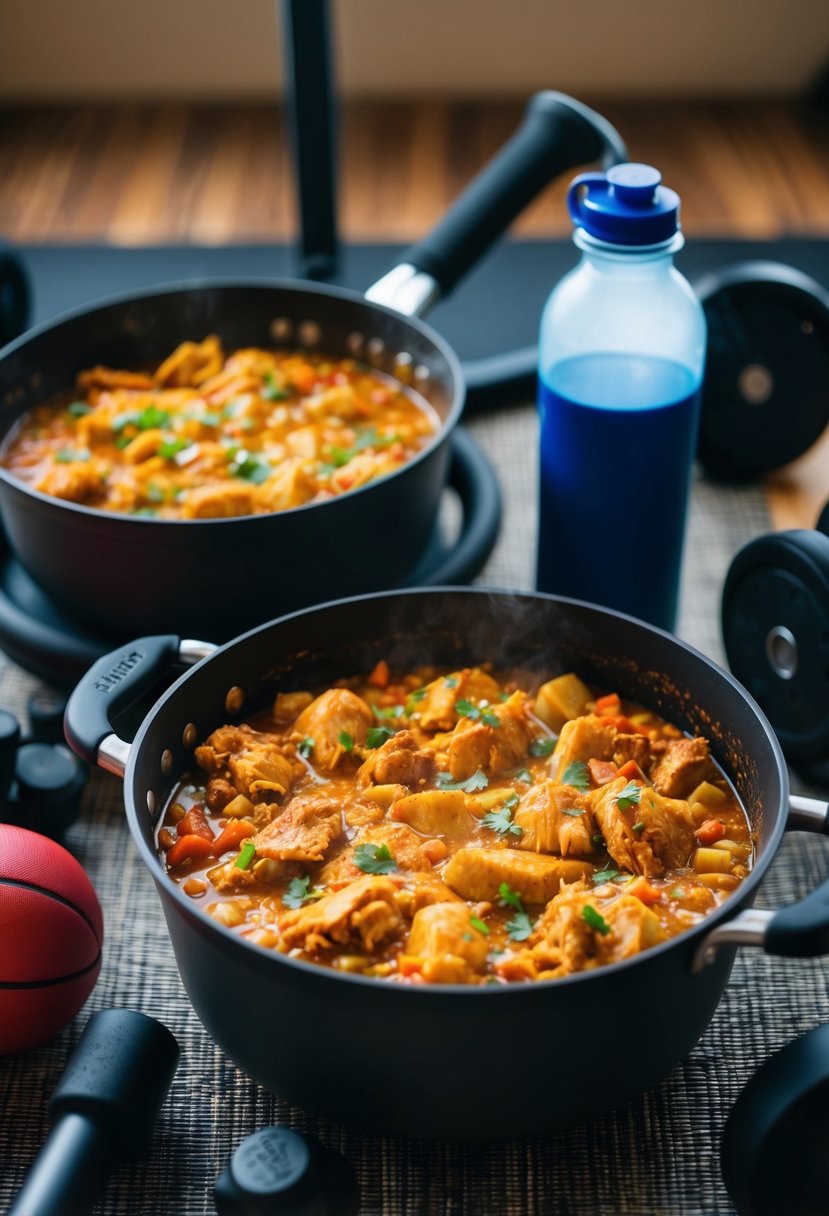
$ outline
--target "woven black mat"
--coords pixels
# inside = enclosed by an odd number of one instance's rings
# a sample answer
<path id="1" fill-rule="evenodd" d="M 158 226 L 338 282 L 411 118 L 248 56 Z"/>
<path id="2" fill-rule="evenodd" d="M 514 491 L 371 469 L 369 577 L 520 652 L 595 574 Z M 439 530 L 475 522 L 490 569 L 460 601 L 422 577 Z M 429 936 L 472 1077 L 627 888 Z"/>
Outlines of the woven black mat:
<path id="1" fill-rule="evenodd" d="M 0 1208 L 5 1209 L 46 1133 L 46 1102 L 91 1012 L 114 1005 L 139 1009 L 162 1020 L 181 1042 L 183 1058 L 149 1152 L 140 1163 L 116 1171 L 99 1211 L 106 1216 L 210 1216 L 212 1183 L 235 1146 L 251 1131 L 275 1121 L 315 1133 L 354 1164 L 362 1189 L 362 1216 L 717 1216 L 733 1212 L 719 1172 L 719 1142 L 730 1107 L 758 1065 L 789 1040 L 827 1019 L 829 962 L 774 959 L 750 950 L 739 952 L 730 983 L 716 1015 L 691 1056 L 655 1090 L 608 1118 L 530 1143 L 469 1146 L 371 1138 L 292 1108 L 251 1082 L 226 1059 L 200 1026 L 180 982 L 153 885 L 132 847 L 123 817 L 120 783 L 101 772 L 93 774 L 67 845 L 89 872 L 105 911 L 106 933 L 102 974 L 87 1005 L 62 1034 L 43 1048 L 0 1062 Z M 728 489 L 699 480 L 694 487 L 678 633 L 722 662 L 718 617 L 721 580 L 736 549 L 769 526 L 762 495 L 756 488 Z M 498 587 L 531 588 L 535 537 L 535 414 L 529 405 L 471 420 L 470 430 L 500 471 L 506 510 L 501 538 L 479 582 Z M 826 872 L 829 842 L 798 836 L 787 839 L 764 884 L 758 904 L 779 907 L 815 886 Z M 0 704 L 20 714 L 36 680 L 0 657 Z M 519 1047 L 499 1067 L 532 1067 L 532 1053 Z M 609 1036 L 621 1011 L 608 1011 Z M 601 1084 L 601 1076 L 585 1074 L 585 1085 Z M 659 1019 L 659 994 L 654 992 L 654 1019 Z"/>

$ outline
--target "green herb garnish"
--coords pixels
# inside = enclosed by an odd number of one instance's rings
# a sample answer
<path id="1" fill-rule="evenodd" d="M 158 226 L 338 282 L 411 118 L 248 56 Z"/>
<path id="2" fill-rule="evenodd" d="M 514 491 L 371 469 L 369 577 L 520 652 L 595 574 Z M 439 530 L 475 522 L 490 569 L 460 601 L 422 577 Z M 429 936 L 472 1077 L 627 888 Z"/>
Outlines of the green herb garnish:
<path id="1" fill-rule="evenodd" d="M 584 813 L 583 809 L 573 808 L 562 808 L 562 814 L 566 816 L 574 818 L 579 817 Z"/>
<path id="2" fill-rule="evenodd" d="M 366 747 L 373 750 L 378 748 L 396 733 L 388 727 L 369 727 L 366 736 Z"/>
<path id="3" fill-rule="evenodd" d="M 450 772 L 438 772 L 436 780 L 437 787 L 442 790 L 461 790 L 467 793 L 473 793 L 486 789 L 489 783 L 488 779 L 482 770 L 478 769 L 471 777 L 465 780 L 453 781 Z"/>
<path id="4" fill-rule="evenodd" d="M 582 918 L 588 926 L 603 935 L 610 933 L 610 927 L 604 918 L 590 905 L 585 905 L 582 911 Z"/>
<path id="5" fill-rule="evenodd" d="M 516 772 L 513 779 L 522 783 L 531 784 L 532 780 L 532 777 L 530 773 L 525 767 Z"/>
<path id="6" fill-rule="evenodd" d="M 456 689 L 459 684 L 459 677 L 451 675 L 453 676 L 447 676 L 444 680 L 444 684 L 447 688 L 452 689 Z"/>
<path id="7" fill-rule="evenodd" d="M 340 744 L 346 752 L 351 751 L 354 746 L 354 738 L 346 731 L 344 730 L 339 733 L 337 737 Z"/>
<path id="8" fill-rule="evenodd" d="M 286 400 L 291 396 L 290 392 L 276 382 L 274 372 L 270 371 L 265 374 L 263 387 L 260 391 L 261 397 L 269 401 L 275 401 Z"/>
<path id="9" fill-rule="evenodd" d="M 238 451 L 235 459 L 231 464 L 230 472 L 234 475 L 257 485 L 262 484 L 271 474 L 273 470 L 270 464 Z M 239 461 L 238 456 L 242 456 L 244 458 Z"/>
<path id="10" fill-rule="evenodd" d="M 54 459 L 59 463 L 85 462 L 89 461 L 91 454 L 87 448 L 77 449 L 78 450 L 68 449 L 62 449 L 57 452 Z"/>
<path id="11" fill-rule="evenodd" d="M 488 926 L 479 918 L 475 916 L 470 916 L 470 923 L 472 927 L 485 936 L 489 936 L 490 930 Z"/>
<path id="12" fill-rule="evenodd" d="M 502 906 L 510 906 L 514 908 L 519 912 L 523 912 L 523 904 L 520 895 L 512 890 L 506 882 L 502 882 L 499 887 L 499 901 Z"/>
<path id="13" fill-rule="evenodd" d="M 483 816 L 482 822 L 484 826 L 496 832 L 502 836 L 509 834 L 518 837 L 523 836 L 523 830 L 520 825 L 513 823 L 510 809 L 505 803 L 500 809 L 489 812 Z"/>
<path id="14" fill-rule="evenodd" d="M 308 758 L 314 750 L 315 742 L 313 738 L 309 736 L 305 736 L 297 746 L 297 751 L 299 755 L 305 758 Z"/>
<path id="15" fill-rule="evenodd" d="M 645 825 L 644 821 L 640 821 L 632 825 L 632 830 L 637 833 L 641 833 L 644 829 L 646 825 Z"/>
<path id="16" fill-rule="evenodd" d="M 82 401 L 73 401 L 68 407 L 68 412 L 71 417 L 76 419 L 84 416 L 92 412 L 92 407 Z"/>
<path id="17" fill-rule="evenodd" d="M 529 746 L 529 750 L 530 754 L 536 757 L 545 757 L 550 755 L 555 746 L 555 739 L 548 737 L 538 738 L 532 741 Z"/>
<path id="18" fill-rule="evenodd" d="M 379 720 L 398 719 L 404 714 L 404 708 L 401 704 L 384 707 L 379 707 L 376 705 L 372 705 L 372 710 L 375 717 Z"/>
<path id="19" fill-rule="evenodd" d="M 460 699 L 455 704 L 456 712 L 461 716 L 473 721 L 479 720 L 488 726 L 497 728 L 501 725 L 500 720 L 488 707 L 488 704 L 479 707 L 464 699 Z"/>
<path id="20" fill-rule="evenodd" d="M 592 881 L 596 884 L 608 882 L 618 876 L 620 872 L 616 869 L 612 868 L 595 873 L 592 877 Z"/>
<path id="21" fill-rule="evenodd" d="M 620 810 L 628 810 L 639 803 L 642 790 L 642 786 L 636 785 L 634 781 L 629 781 L 617 797 L 616 800 Z"/>
<path id="22" fill-rule="evenodd" d="M 397 864 L 390 852 L 387 844 L 378 845 L 367 843 L 356 846 L 353 857 L 356 867 L 365 873 L 382 875 L 397 871 Z"/>
<path id="23" fill-rule="evenodd" d="M 189 439 L 179 438 L 173 438 L 171 439 L 164 439 L 160 444 L 158 450 L 158 455 L 166 460 L 173 460 L 178 454 L 178 453 L 193 445 L 193 441 Z"/>
<path id="24" fill-rule="evenodd" d="M 256 848 L 254 844 L 251 840 L 246 840 L 243 844 L 238 857 L 235 863 L 235 868 L 242 870 L 247 870 L 252 863 L 256 854 Z"/>
<path id="25" fill-rule="evenodd" d="M 561 779 L 562 783 L 573 786 L 581 791 L 587 790 L 589 783 L 589 777 L 587 765 L 582 761 L 573 761 L 566 768 Z"/>
<path id="26" fill-rule="evenodd" d="M 517 914 L 508 921 L 506 927 L 507 933 L 511 940 L 516 941 L 524 941 L 530 936 L 533 931 L 533 925 L 529 916 L 525 911 Z"/>
<path id="27" fill-rule="evenodd" d="M 282 898 L 282 903 L 292 909 L 298 909 L 306 903 L 319 899 L 324 893 L 322 888 L 310 888 L 311 877 L 307 875 L 291 879 L 285 893 Z"/>

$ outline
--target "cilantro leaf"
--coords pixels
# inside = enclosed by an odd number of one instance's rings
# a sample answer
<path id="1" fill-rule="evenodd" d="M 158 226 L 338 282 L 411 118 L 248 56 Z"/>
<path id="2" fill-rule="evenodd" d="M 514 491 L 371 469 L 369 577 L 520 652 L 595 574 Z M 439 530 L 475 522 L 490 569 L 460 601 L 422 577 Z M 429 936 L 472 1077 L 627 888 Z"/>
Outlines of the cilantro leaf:
<path id="1" fill-rule="evenodd" d="M 455 702 L 455 709 L 459 716 L 467 718 L 471 720 L 478 720 L 481 715 L 481 711 L 468 700 L 461 698 Z"/>
<path id="2" fill-rule="evenodd" d="M 508 935 L 511 940 L 519 942 L 527 939 L 533 931 L 533 924 L 528 914 L 522 911 L 518 913 L 508 921 L 506 927 Z"/>
<path id="3" fill-rule="evenodd" d="M 92 407 L 83 401 L 74 401 L 68 405 L 68 412 L 71 417 L 76 419 L 84 416 L 92 412 Z"/>
<path id="4" fill-rule="evenodd" d="M 633 781 L 629 781 L 617 797 L 616 800 L 620 810 L 629 810 L 635 805 L 639 804 L 642 790 L 642 787 Z"/>
<path id="5" fill-rule="evenodd" d="M 309 736 L 305 736 L 297 746 L 297 751 L 299 755 L 305 758 L 308 758 L 314 750 L 315 742 L 313 738 Z"/>
<path id="6" fill-rule="evenodd" d="M 398 719 L 403 715 L 404 711 L 403 705 L 398 704 L 381 708 L 376 705 L 372 705 L 372 710 L 375 717 L 379 720 Z"/>
<path id="7" fill-rule="evenodd" d="M 269 401 L 279 401 L 288 399 L 291 393 L 277 383 L 273 371 L 269 371 L 265 374 L 263 388 L 259 391 L 262 398 Z"/>
<path id="8" fill-rule="evenodd" d="M 610 932 L 610 927 L 604 918 L 590 905 L 585 905 L 582 911 L 582 918 L 590 927 L 604 936 Z"/>
<path id="9" fill-rule="evenodd" d="M 576 760 L 570 763 L 566 768 L 561 778 L 562 783 L 573 786 L 582 791 L 586 790 L 589 785 L 589 776 L 587 766 L 584 762 Z"/>
<path id="10" fill-rule="evenodd" d="M 368 728 L 366 736 L 366 747 L 369 749 L 377 749 L 396 733 L 388 727 L 381 726 Z"/>
<path id="11" fill-rule="evenodd" d="M 479 918 L 475 916 L 470 916 L 470 925 L 485 936 L 489 936 L 490 930 L 488 926 Z"/>
<path id="12" fill-rule="evenodd" d="M 74 450 L 66 448 L 58 451 L 54 458 L 57 463 L 86 462 L 90 460 L 91 454 L 89 450 L 85 448 Z"/>
<path id="13" fill-rule="evenodd" d="M 262 484 L 271 474 L 273 470 L 270 464 L 266 462 L 245 454 L 244 459 L 235 461 L 231 466 L 230 471 L 234 475 L 257 485 Z"/>
<path id="14" fill-rule="evenodd" d="M 178 453 L 191 446 L 193 441 L 189 439 L 179 438 L 166 439 L 161 442 L 158 449 L 158 455 L 166 460 L 173 460 Z"/>
<path id="15" fill-rule="evenodd" d="M 592 879 L 593 883 L 600 884 L 610 881 L 619 875 L 620 872 L 614 868 L 610 868 L 593 874 Z"/>
<path id="16" fill-rule="evenodd" d="M 398 867 L 390 852 L 387 844 L 378 845 L 369 843 L 364 843 L 355 848 L 353 857 L 354 863 L 363 873 L 384 875 L 396 871 Z"/>
<path id="17" fill-rule="evenodd" d="M 458 687 L 460 681 L 458 676 L 452 675 L 445 677 L 444 686 L 450 689 L 454 689 Z"/>
<path id="18" fill-rule="evenodd" d="M 545 757 L 550 755 L 555 746 L 555 740 L 550 737 L 541 737 L 534 740 L 530 743 L 529 750 L 530 754 L 536 757 Z"/>
<path id="19" fill-rule="evenodd" d="M 482 770 L 478 769 L 472 776 L 465 780 L 453 781 L 450 772 L 438 772 L 436 780 L 437 787 L 442 790 L 461 790 L 467 793 L 473 793 L 486 789 L 489 783 L 488 779 Z"/>
<path id="20" fill-rule="evenodd" d="M 489 812 L 483 816 L 482 822 L 484 826 L 496 832 L 502 836 L 509 834 L 518 837 L 523 836 L 523 829 L 518 825 L 512 822 L 511 810 L 504 804 L 499 810 Z"/>
<path id="21" fill-rule="evenodd" d="M 526 768 L 522 768 L 515 773 L 513 779 L 525 784 L 532 784 L 532 777 L 530 773 Z"/>
<path id="22" fill-rule="evenodd" d="M 354 748 L 354 739 L 347 731 L 343 730 L 337 736 L 338 741 L 347 753 Z"/>
<path id="23" fill-rule="evenodd" d="M 574 818 L 582 816 L 584 813 L 583 809 L 573 808 L 565 808 L 562 810 L 562 814 Z"/>
<path id="24" fill-rule="evenodd" d="M 510 906 L 516 909 L 520 913 L 524 912 L 523 903 L 519 894 L 513 891 L 506 882 L 502 882 L 499 887 L 499 903 L 503 906 Z"/>
<path id="25" fill-rule="evenodd" d="M 324 893 L 322 888 L 310 888 L 311 877 L 307 875 L 291 879 L 285 893 L 282 898 L 282 903 L 292 909 L 298 909 L 306 903 L 321 898 Z"/>

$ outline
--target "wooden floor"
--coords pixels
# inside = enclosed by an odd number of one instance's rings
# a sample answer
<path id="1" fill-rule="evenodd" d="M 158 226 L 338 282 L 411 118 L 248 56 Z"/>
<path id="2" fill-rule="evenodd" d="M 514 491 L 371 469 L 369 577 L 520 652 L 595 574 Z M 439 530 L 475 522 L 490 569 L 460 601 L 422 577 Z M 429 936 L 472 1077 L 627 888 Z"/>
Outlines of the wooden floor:
<path id="1" fill-rule="evenodd" d="M 263 104 L 221 108 L 174 105 L 85 106 L 0 109 L 0 234 L 13 241 L 104 241 L 127 244 L 185 241 L 216 243 L 265 239 L 290 239 L 296 228 L 291 162 L 278 107 Z M 659 165 L 666 181 L 682 195 L 685 235 L 726 235 L 761 238 L 793 233 L 829 236 L 829 116 L 802 104 L 778 100 L 706 102 L 625 102 L 583 98 L 612 121 L 628 143 L 631 158 Z M 427 231 L 463 186 L 508 137 L 520 121 L 524 102 L 490 101 L 351 101 L 341 115 L 339 169 L 340 229 L 345 239 L 409 240 Z M 829 436 L 804 459 L 768 480 L 769 500 L 777 527 L 811 526 L 829 493 Z M 514 231 L 525 236 L 562 235 L 570 230 L 563 199 L 567 176 L 546 191 L 523 215 Z"/>

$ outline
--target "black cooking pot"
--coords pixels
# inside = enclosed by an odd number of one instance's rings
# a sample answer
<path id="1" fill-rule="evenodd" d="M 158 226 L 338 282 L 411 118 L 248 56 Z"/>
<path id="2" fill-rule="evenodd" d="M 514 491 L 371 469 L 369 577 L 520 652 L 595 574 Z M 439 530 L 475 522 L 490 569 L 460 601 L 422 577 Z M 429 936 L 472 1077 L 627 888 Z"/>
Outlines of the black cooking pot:
<path id="1" fill-rule="evenodd" d="M 732 966 L 734 942 L 752 942 L 775 954 L 812 955 L 829 949 L 829 883 L 796 906 L 774 914 L 750 908 L 786 827 L 826 831 L 826 806 L 789 797 L 786 763 L 770 726 L 746 691 L 708 659 L 667 633 L 611 611 L 549 596 L 446 589 L 389 593 L 338 602 L 282 618 L 218 649 L 169 636 L 144 638 L 99 660 L 71 696 L 66 717 L 66 737 L 82 757 L 124 777 L 128 822 L 137 847 L 157 886 L 181 975 L 197 1014 L 220 1046 L 250 1075 L 288 1100 L 319 1113 L 384 1134 L 445 1139 L 522 1138 L 586 1121 L 653 1086 L 692 1049 L 717 1007 Z M 367 671 L 382 657 L 396 668 L 431 662 L 453 666 L 485 662 L 524 667 L 546 676 L 567 671 L 643 703 L 688 732 L 705 734 L 744 802 L 756 839 L 758 859 L 740 888 L 696 928 L 629 961 L 552 982 L 507 986 L 404 986 L 322 968 L 254 946 L 200 911 L 197 904 L 166 878 L 154 844 L 154 831 L 169 795 L 193 762 L 192 748 L 219 724 L 242 719 L 273 699 L 275 690 L 319 688 L 332 679 Z M 111 721 L 177 663 L 198 663 L 157 700 L 130 746 L 112 732 Z"/>
<path id="2" fill-rule="evenodd" d="M 599 158 L 608 166 L 624 155 L 624 145 L 606 120 L 563 94 L 544 92 L 532 99 L 521 128 L 473 183 L 434 232 L 405 254 L 401 263 L 362 296 L 344 290 L 293 282 L 182 287 L 117 300 L 34 330 L 0 354 L 0 437 L 25 410 L 72 386 L 78 370 L 98 363 L 131 368 L 158 364 L 180 342 L 218 332 L 226 346 L 278 346 L 321 348 L 333 356 L 354 356 L 413 385 L 434 407 L 442 425 L 420 454 L 396 472 L 336 498 L 274 514 L 210 520 L 147 519 L 98 511 L 41 494 L 0 469 L 0 510 L 11 548 L 25 569 L 58 604 L 73 615 L 126 637 L 139 631 L 180 629 L 185 634 L 225 639 L 276 615 L 319 601 L 399 585 L 416 566 L 433 533 L 450 457 L 450 437 L 463 409 L 465 388 L 458 360 L 442 338 L 417 319 L 442 294 L 446 294 L 530 200 L 562 169 Z"/>

